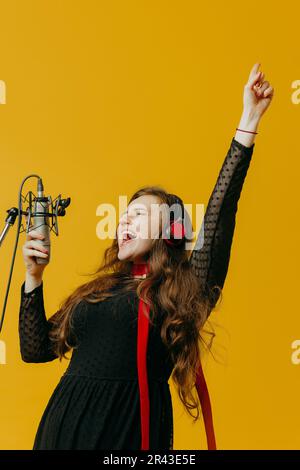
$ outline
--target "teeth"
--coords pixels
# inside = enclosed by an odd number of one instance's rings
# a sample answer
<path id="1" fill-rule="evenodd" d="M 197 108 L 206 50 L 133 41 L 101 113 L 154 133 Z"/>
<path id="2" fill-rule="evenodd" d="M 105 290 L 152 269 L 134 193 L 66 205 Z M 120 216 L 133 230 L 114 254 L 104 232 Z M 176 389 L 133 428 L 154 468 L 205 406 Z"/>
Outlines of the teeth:
<path id="1" fill-rule="evenodd" d="M 136 238 L 137 236 L 134 232 L 128 231 L 124 232 L 123 231 L 122 238 L 124 240 L 128 240 Z"/>

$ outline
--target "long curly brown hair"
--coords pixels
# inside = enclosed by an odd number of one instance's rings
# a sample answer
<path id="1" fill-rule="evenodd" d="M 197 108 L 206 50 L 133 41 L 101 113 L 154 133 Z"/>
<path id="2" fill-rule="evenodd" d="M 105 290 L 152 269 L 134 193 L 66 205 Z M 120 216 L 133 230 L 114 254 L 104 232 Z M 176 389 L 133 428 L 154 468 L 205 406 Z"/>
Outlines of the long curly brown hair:
<path id="1" fill-rule="evenodd" d="M 53 343 L 53 348 L 59 359 L 66 358 L 66 353 L 78 345 L 69 339 L 74 337 L 72 326 L 72 314 L 75 308 L 83 299 L 89 303 L 95 303 L 113 295 L 110 289 L 117 284 L 123 292 L 135 289 L 139 298 L 143 299 L 147 303 L 151 302 L 151 316 L 150 323 L 154 321 L 158 311 L 168 312 L 163 321 L 160 334 L 174 365 L 172 377 L 180 399 L 189 414 L 196 422 L 200 415 L 200 403 L 194 393 L 195 373 L 200 357 L 200 342 L 210 351 L 215 332 L 203 329 L 204 325 L 212 309 L 206 288 L 201 283 L 189 261 L 191 250 L 187 250 L 184 243 L 175 247 L 168 245 L 161 237 L 154 240 L 151 250 L 147 254 L 147 258 L 150 268 L 150 272 L 146 278 L 134 278 L 131 274 L 132 262 L 118 259 L 118 240 L 116 236 L 111 245 L 104 252 L 101 265 L 92 273 L 86 274 L 93 278 L 80 286 L 62 302 L 59 310 L 51 317 L 52 327 L 49 333 L 50 338 Z M 129 202 L 143 195 L 154 195 L 162 202 L 171 207 L 173 200 L 172 195 L 168 193 L 160 186 L 145 186 L 134 193 Z M 202 333 L 209 334 L 210 341 L 206 341 Z M 182 200 L 176 196 L 180 202 L 184 208 Z M 184 218 L 189 216 L 184 210 Z M 195 408 L 196 416 L 191 413 Z"/>

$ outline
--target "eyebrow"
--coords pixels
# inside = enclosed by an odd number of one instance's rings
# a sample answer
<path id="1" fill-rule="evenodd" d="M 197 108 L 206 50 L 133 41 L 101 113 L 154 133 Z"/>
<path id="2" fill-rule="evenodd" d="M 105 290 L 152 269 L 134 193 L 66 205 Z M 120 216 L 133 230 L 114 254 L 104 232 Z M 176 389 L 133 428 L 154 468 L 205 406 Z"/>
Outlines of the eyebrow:
<path id="1" fill-rule="evenodd" d="M 146 211 L 149 209 L 145 208 L 145 206 L 141 205 L 135 205 L 134 208 L 136 210 L 141 209 Z M 124 214 L 128 212 L 128 208 L 127 210 L 122 213 Z"/>

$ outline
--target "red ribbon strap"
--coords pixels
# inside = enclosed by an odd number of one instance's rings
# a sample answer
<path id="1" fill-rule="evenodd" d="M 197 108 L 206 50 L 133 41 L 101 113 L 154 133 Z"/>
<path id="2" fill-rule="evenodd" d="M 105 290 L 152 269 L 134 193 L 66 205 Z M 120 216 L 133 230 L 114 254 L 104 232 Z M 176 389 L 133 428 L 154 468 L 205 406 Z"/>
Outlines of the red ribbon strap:
<path id="1" fill-rule="evenodd" d="M 216 443 L 214 431 L 212 412 L 210 399 L 208 390 L 203 371 L 200 359 L 199 361 L 199 367 L 197 371 L 196 378 L 196 382 L 195 384 L 201 405 L 204 421 L 207 443 L 208 450 L 216 450 Z"/>
<path id="2" fill-rule="evenodd" d="M 140 299 L 138 309 L 138 322 L 137 345 L 137 356 L 138 378 L 140 398 L 141 435 L 141 450 L 149 450 L 150 418 L 150 409 L 148 383 L 147 368 L 147 353 L 149 330 L 149 318 L 150 306 Z M 205 428 L 208 450 L 216 450 L 216 443 L 214 431 L 212 412 L 210 398 L 201 363 L 199 359 L 199 367 L 197 371 L 195 384 L 200 402 L 202 410 Z M 132 271 L 133 274 L 143 274 L 149 270 L 147 264 L 133 264 Z"/>
<path id="3" fill-rule="evenodd" d="M 150 411 L 148 387 L 147 366 L 147 350 L 149 327 L 149 322 L 144 312 L 149 313 L 150 309 L 150 305 L 144 303 L 140 298 L 138 312 L 138 329 L 137 356 L 138 376 L 140 396 L 141 429 L 141 450 L 149 450 L 149 425 L 150 427 L 149 419 Z"/>

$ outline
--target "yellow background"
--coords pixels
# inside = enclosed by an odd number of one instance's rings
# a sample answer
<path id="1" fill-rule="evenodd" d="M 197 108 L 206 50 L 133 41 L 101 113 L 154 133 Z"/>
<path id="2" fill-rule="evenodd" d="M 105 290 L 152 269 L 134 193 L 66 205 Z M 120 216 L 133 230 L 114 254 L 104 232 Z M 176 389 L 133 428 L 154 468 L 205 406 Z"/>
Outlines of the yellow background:
<path id="1" fill-rule="evenodd" d="M 7 209 L 16 205 L 19 186 L 26 174 L 35 172 L 42 176 L 47 194 L 73 197 L 67 217 L 60 220 L 60 237 L 52 237 L 52 259 L 44 274 L 45 304 L 47 317 L 55 312 L 60 301 L 85 279 L 80 274 L 96 268 L 109 241 L 100 241 L 96 236 L 96 207 L 103 202 L 117 204 L 119 195 L 130 195 L 144 184 L 159 184 L 181 196 L 186 203 L 207 203 L 241 114 L 243 87 L 253 64 L 258 60 L 275 89 L 274 102 L 261 123 L 252 160 L 240 200 L 231 258 L 221 306 L 213 314 L 217 335 L 214 348 L 218 361 L 206 357 L 205 370 L 212 401 L 218 449 L 298 449 L 300 441 L 300 407 L 299 403 L 300 367 L 291 363 L 291 343 L 300 337 L 298 293 L 299 240 L 298 197 L 300 160 L 299 137 L 300 106 L 291 102 L 291 83 L 300 78 L 299 44 L 300 8 L 297 2 L 280 3 L 268 2 L 250 4 L 237 1 L 220 2 L 55 0 L 43 1 L 8 0 L 0 2 L 0 77 L 7 85 L 7 104 L 0 106 L 1 216 L 3 226 Z M 25 364 L 20 358 L 18 332 L 20 290 L 25 270 L 21 249 L 25 236 L 21 234 L 2 336 L 7 345 L 7 364 L 1 366 L 0 449 L 31 449 L 37 426 L 47 402 L 68 363 Z M 171 385 L 174 409 L 175 449 L 206 449 L 202 423 L 192 424 Z M 1 300 L 5 291 L 16 230 L 16 223 L 1 248 Z M 25 187 L 35 191 L 35 179 Z"/>

